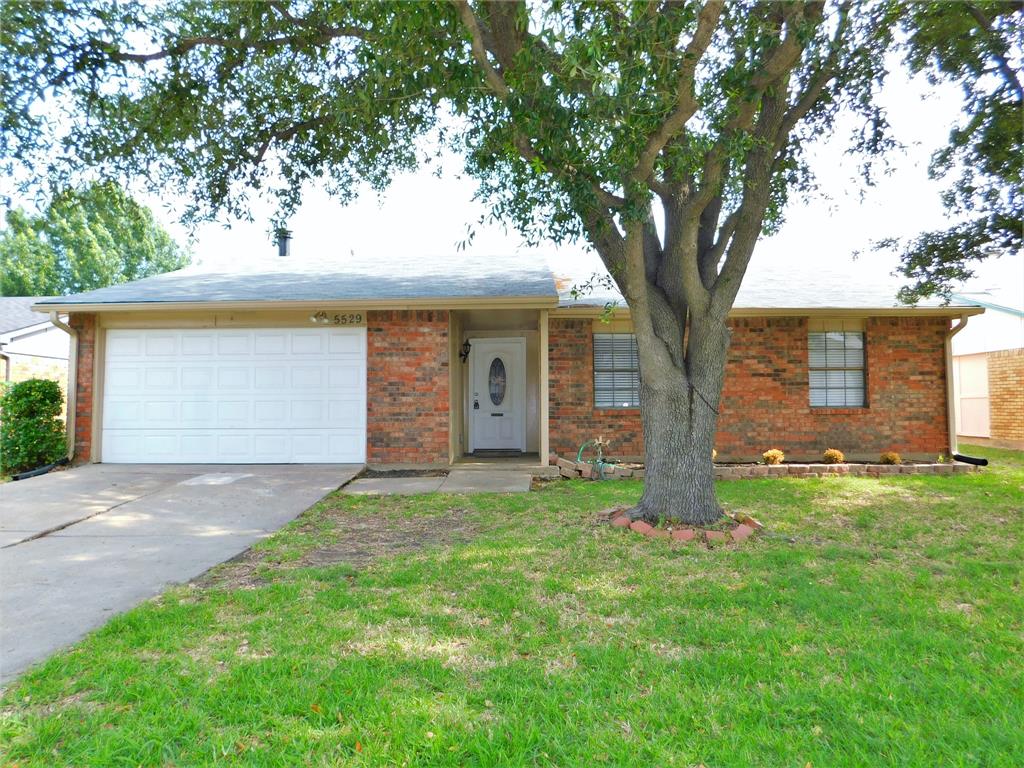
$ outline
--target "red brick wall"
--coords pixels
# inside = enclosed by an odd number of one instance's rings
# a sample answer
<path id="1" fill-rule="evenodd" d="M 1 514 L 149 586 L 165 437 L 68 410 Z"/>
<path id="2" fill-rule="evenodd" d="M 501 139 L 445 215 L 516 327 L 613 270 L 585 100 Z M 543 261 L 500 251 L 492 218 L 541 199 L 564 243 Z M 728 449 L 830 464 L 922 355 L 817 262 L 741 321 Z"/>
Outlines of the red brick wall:
<path id="1" fill-rule="evenodd" d="M 782 448 L 791 459 L 816 459 L 826 447 L 840 448 L 850 457 L 871 458 L 886 450 L 933 456 L 948 450 L 944 356 L 944 338 L 947 321 L 942 318 L 870 318 L 866 326 L 868 407 L 863 409 L 811 409 L 808 403 L 807 318 L 743 318 L 730 321 L 733 331 L 716 442 L 720 460 L 753 460 L 770 447 Z M 593 409 L 592 370 L 592 320 L 553 319 L 549 328 L 551 381 L 550 421 L 552 450 L 563 455 L 574 453 L 581 442 L 601 434 L 612 440 L 611 453 L 621 457 L 642 456 L 642 432 L 638 410 L 597 410 Z"/>
<path id="2" fill-rule="evenodd" d="M 369 464 L 415 463 L 449 463 L 449 316 L 447 311 L 370 311 L 367 320 L 368 367 L 367 460 Z"/>
<path id="3" fill-rule="evenodd" d="M 94 314 L 70 314 L 69 325 L 78 332 L 75 419 L 75 463 L 91 461 L 92 434 L 94 357 L 96 338 L 96 319 Z"/>
<path id="4" fill-rule="evenodd" d="M 551 318 L 549 322 L 549 436 L 550 450 L 562 456 L 574 456 L 583 442 L 601 436 L 610 441 L 609 455 L 625 458 L 640 458 L 643 453 L 642 427 L 638 409 L 595 409 L 593 389 L 593 343 L 592 320 Z"/>
<path id="5" fill-rule="evenodd" d="M 992 352 L 988 354 L 989 401 L 990 411 L 990 435 L 992 441 L 1008 447 L 1024 447 L 1024 348 Z"/>

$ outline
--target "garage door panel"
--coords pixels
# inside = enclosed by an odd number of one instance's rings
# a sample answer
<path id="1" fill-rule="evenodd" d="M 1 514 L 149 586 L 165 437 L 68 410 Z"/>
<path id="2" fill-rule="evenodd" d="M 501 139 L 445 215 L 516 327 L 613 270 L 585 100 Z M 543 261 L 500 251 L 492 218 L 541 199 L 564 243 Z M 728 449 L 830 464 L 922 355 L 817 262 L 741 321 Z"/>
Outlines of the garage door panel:
<path id="1" fill-rule="evenodd" d="M 210 333 L 193 334 L 183 333 L 181 339 L 181 357 L 186 358 L 209 357 L 214 354 L 215 346 L 215 341 L 214 336 Z"/>
<path id="2" fill-rule="evenodd" d="M 283 355 L 287 353 L 287 343 L 288 337 L 286 333 L 280 332 L 258 332 L 254 335 L 253 344 L 253 350 L 256 355 Z"/>
<path id="3" fill-rule="evenodd" d="M 176 356 L 178 352 L 178 336 L 174 333 L 150 333 L 145 335 L 144 340 L 145 355 L 148 357 L 167 357 Z"/>
<path id="4" fill-rule="evenodd" d="M 358 358 L 363 357 L 365 351 L 363 345 L 363 337 L 339 332 L 330 333 L 328 346 L 330 355 L 350 355 Z"/>
<path id="5" fill-rule="evenodd" d="M 103 413 L 103 427 L 130 426 L 139 423 L 144 417 L 144 402 L 136 400 L 116 399 L 111 398 L 106 400 Z"/>
<path id="6" fill-rule="evenodd" d="M 144 405 L 144 417 L 148 425 L 154 426 L 175 427 L 180 420 L 179 411 L 179 404 L 175 401 L 147 401 Z"/>
<path id="7" fill-rule="evenodd" d="M 108 338 L 106 349 L 107 359 L 112 360 L 125 357 L 136 357 L 142 355 L 143 343 L 141 332 L 121 332 L 119 335 Z"/>
<path id="8" fill-rule="evenodd" d="M 361 462 L 365 459 L 366 385 L 365 330 L 361 328 L 321 329 L 270 329 L 108 330 L 101 458 L 108 462 Z"/>
<path id="9" fill-rule="evenodd" d="M 104 383 L 107 395 L 122 392 L 137 392 L 142 383 L 142 371 L 137 367 L 132 367 L 121 365 L 110 365 L 107 369 Z"/>
<path id="10" fill-rule="evenodd" d="M 301 331 L 294 332 L 291 336 L 291 353 L 294 355 L 315 355 L 319 356 L 327 353 L 326 343 L 325 345 L 326 334 L 313 330 Z"/>
<path id="11" fill-rule="evenodd" d="M 320 366 L 296 366 L 291 369 L 291 386 L 293 390 L 310 389 L 319 389 L 323 387 L 324 381 L 323 371 Z"/>

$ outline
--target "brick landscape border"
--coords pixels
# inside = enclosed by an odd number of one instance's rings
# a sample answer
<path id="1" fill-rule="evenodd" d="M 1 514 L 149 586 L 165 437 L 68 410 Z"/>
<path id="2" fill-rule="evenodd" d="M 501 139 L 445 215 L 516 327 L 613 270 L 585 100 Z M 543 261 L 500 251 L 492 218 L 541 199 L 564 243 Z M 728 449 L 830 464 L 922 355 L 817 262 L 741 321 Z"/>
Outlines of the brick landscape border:
<path id="1" fill-rule="evenodd" d="M 812 463 L 789 463 L 778 465 L 715 465 L 714 470 L 715 480 L 729 480 L 761 478 L 842 476 L 935 475 L 963 474 L 978 470 L 975 466 L 958 462 L 937 463 L 913 463 L 894 465 L 850 463 L 834 464 Z M 558 466 L 560 475 L 567 478 L 599 479 L 596 467 L 588 462 L 576 462 L 558 457 L 552 454 L 551 463 Z M 604 470 L 604 479 L 643 479 L 645 470 L 634 465 L 607 465 Z"/>
<path id="2" fill-rule="evenodd" d="M 675 543 L 703 543 L 710 547 L 742 542 L 751 537 L 754 533 L 763 529 L 763 525 L 756 519 L 747 515 L 736 515 L 725 513 L 726 519 L 735 524 L 730 530 L 705 529 L 690 527 L 677 527 L 659 528 L 642 521 L 633 521 L 625 513 L 623 507 L 607 511 L 606 516 L 613 528 L 627 530 L 651 539 L 665 539 Z"/>

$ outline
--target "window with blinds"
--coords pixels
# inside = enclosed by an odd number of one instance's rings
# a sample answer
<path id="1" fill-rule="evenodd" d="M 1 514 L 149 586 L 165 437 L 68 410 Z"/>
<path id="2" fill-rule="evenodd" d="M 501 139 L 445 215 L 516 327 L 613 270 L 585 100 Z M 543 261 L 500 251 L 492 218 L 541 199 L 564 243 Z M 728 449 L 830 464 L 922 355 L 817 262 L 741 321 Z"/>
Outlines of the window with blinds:
<path id="1" fill-rule="evenodd" d="M 810 403 L 812 407 L 866 407 L 864 336 L 863 332 L 831 331 L 809 332 L 809 383 Z"/>
<path id="2" fill-rule="evenodd" d="M 594 404 L 596 408 L 639 408 L 639 368 L 635 335 L 628 333 L 595 333 L 593 337 L 594 363 Z"/>

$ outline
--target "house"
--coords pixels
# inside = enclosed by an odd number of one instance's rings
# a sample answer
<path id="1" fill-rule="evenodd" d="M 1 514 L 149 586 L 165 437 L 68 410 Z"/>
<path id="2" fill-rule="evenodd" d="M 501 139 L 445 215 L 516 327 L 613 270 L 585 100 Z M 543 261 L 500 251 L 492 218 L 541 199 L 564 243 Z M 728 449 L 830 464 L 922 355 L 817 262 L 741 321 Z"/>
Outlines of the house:
<path id="1" fill-rule="evenodd" d="M 66 332 L 52 323 L 50 319 L 32 310 L 32 305 L 48 297 L 0 297 L 0 378 L 3 382 L 17 382 L 33 378 L 51 379 L 59 382 L 62 390 L 67 392 L 68 363 L 70 338 Z"/>
<path id="2" fill-rule="evenodd" d="M 582 278 L 557 276 L 543 259 L 519 255 L 505 258 L 339 258 L 333 261 L 255 260 L 230 271 L 196 267 L 90 292 L 37 302 L 36 310 L 68 313 L 77 351 L 77 383 L 74 393 L 74 445 L 78 460 L 112 462 L 363 462 L 380 467 L 449 465 L 468 456 L 524 456 L 525 461 L 544 463 L 550 451 L 573 455 L 581 443 L 600 434 L 611 441 L 611 453 L 624 459 L 643 455 L 636 356 L 628 310 L 615 293 L 574 297 L 571 289 Z M 720 460 L 753 460 L 769 447 L 782 447 L 791 458 L 817 458 L 825 447 L 840 447 L 848 456 L 876 458 L 881 451 L 896 450 L 908 457 L 932 458 L 952 448 L 949 340 L 963 317 L 984 311 L 971 303 L 911 308 L 894 306 L 894 291 L 857 276 L 805 273 L 798 278 L 774 269 L 749 279 L 730 318 L 733 331 L 717 446 Z M 618 302 L 605 318 L 605 302 Z"/>
<path id="3" fill-rule="evenodd" d="M 983 316 L 972 320 L 953 340 L 953 371 L 955 386 L 956 432 L 964 441 L 1014 449 L 1024 450 L 1024 262 L 1017 259 L 1017 274 L 997 286 L 976 290 L 965 289 L 954 296 L 957 301 L 977 304 L 987 309 Z"/>

